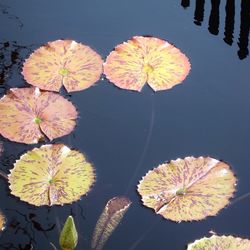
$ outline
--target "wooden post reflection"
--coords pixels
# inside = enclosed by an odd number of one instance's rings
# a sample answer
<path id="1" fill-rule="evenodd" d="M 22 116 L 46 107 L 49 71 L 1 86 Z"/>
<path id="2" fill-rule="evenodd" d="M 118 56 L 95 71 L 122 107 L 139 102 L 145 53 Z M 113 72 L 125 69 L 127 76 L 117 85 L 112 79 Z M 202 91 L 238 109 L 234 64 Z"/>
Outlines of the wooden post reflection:
<path id="1" fill-rule="evenodd" d="M 242 59 L 246 58 L 249 53 L 248 48 L 249 37 L 250 19 L 250 1 L 248 0 L 242 0 L 241 3 L 241 18 L 240 31 L 238 43 L 239 48 L 238 53 L 239 58 Z"/>
<path id="2" fill-rule="evenodd" d="M 238 58 L 243 59 L 247 57 L 249 53 L 248 46 L 249 42 L 250 24 L 250 0 L 241 0 L 240 25 L 240 29 L 238 41 Z M 237 2 L 234 0 L 227 0 L 222 2 L 225 3 L 225 16 L 224 37 L 223 39 L 225 43 L 231 46 L 233 44 L 234 40 L 235 27 L 236 5 Z M 211 0 L 211 7 L 208 24 L 208 29 L 211 34 L 215 35 L 219 35 L 220 17 L 220 0 Z M 205 7 L 206 1 L 204 0 L 195 0 L 194 21 L 195 24 L 201 26 L 204 20 L 204 16 L 206 13 Z M 190 0 L 182 0 L 181 5 L 185 8 L 190 6 Z"/>
<path id="3" fill-rule="evenodd" d="M 182 0 L 181 2 L 181 6 L 184 8 L 186 8 L 190 6 L 190 0 Z"/>
<path id="4" fill-rule="evenodd" d="M 211 4 L 212 6 L 209 19 L 209 25 L 208 29 L 210 33 L 214 35 L 218 35 L 219 31 L 219 12 L 220 0 L 211 0 Z"/>
<path id="5" fill-rule="evenodd" d="M 223 40 L 224 40 L 226 44 L 232 45 L 233 41 L 234 26 L 235 10 L 235 0 L 227 0 L 225 8 L 226 13 L 225 22 L 225 29 L 224 34 L 225 36 Z"/>
<path id="6" fill-rule="evenodd" d="M 204 15 L 204 10 L 205 0 L 196 0 L 196 3 L 194 15 L 194 23 L 197 25 L 201 26 L 202 21 L 203 23 Z"/>

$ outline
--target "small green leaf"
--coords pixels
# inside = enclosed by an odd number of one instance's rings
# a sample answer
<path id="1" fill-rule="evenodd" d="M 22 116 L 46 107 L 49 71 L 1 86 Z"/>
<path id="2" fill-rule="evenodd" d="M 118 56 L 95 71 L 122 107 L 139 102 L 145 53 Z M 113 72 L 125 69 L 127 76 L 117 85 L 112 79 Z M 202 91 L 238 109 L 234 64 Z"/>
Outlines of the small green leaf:
<path id="1" fill-rule="evenodd" d="M 66 221 L 60 234 L 59 243 L 60 246 L 62 250 L 74 250 L 77 245 L 78 239 L 78 234 L 75 226 L 73 217 L 69 215 Z"/>

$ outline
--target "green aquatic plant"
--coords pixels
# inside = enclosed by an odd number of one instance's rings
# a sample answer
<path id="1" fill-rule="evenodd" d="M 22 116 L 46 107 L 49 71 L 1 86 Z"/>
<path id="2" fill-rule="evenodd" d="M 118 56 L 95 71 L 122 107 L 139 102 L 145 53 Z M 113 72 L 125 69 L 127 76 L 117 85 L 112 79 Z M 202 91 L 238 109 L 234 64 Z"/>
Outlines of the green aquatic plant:
<path id="1" fill-rule="evenodd" d="M 72 216 L 68 216 L 67 220 L 65 222 L 62 230 L 60 234 L 59 240 L 59 244 L 62 250 L 73 250 L 76 248 L 78 241 L 78 235 L 77 230 L 75 226 L 74 220 Z"/>
<path id="2" fill-rule="evenodd" d="M 120 196 L 122 197 L 115 197 L 109 200 L 106 205 L 103 211 L 96 224 L 95 229 L 93 233 L 91 245 L 91 248 L 97 250 L 101 250 L 106 242 L 109 238 L 112 233 L 118 225 L 127 211 L 131 204 L 131 201 L 126 197 Z"/>

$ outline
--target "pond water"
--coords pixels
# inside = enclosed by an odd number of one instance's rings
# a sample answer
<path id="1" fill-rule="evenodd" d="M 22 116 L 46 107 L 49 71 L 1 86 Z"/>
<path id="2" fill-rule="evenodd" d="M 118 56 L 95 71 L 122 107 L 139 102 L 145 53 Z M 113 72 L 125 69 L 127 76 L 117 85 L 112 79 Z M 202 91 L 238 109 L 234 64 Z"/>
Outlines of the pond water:
<path id="1" fill-rule="evenodd" d="M 235 1 L 175 0 L 136 0 L 119 1 L 111 0 L 73 0 L 36 1 L 28 0 L 0 0 L 0 96 L 9 88 L 27 86 L 20 73 L 23 61 L 32 51 L 48 41 L 69 38 L 90 46 L 105 58 L 116 45 L 136 35 L 150 35 L 167 40 L 183 51 L 191 61 L 192 69 L 186 80 L 181 84 L 168 91 L 154 92 L 146 85 L 140 93 L 118 89 L 104 78 L 87 90 L 65 95 L 76 105 L 80 114 L 75 132 L 52 142 L 62 142 L 85 153 L 96 169 L 97 180 L 90 193 L 79 201 L 70 205 L 51 207 L 34 207 L 11 196 L 5 180 L 0 180 L 1 196 L 1 209 L 8 218 L 7 226 L 0 239 L 0 249 L 31 249 L 31 244 L 36 250 L 51 249 L 50 242 L 58 246 L 58 238 L 61 226 L 69 214 L 74 216 L 79 235 L 78 249 L 90 249 L 91 236 L 98 218 L 107 201 L 114 196 L 127 195 L 133 203 L 122 222 L 103 248 L 109 250 L 185 249 L 188 243 L 204 236 L 210 236 L 209 231 L 213 229 L 218 235 L 229 234 L 250 238 L 250 197 L 233 202 L 216 216 L 198 222 L 188 223 L 175 223 L 164 219 L 142 205 L 136 190 L 136 186 L 143 175 L 149 170 L 163 162 L 191 155 L 196 156 L 209 156 L 227 161 L 239 179 L 234 200 L 250 191 L 250 63 L 248 54 L 249 18 L 250 4 L 248 0 Z M 20 144 L 0 138 L 4 143 L 5 151 L 0 159 L 1 169 L 7 173 L 22 153 L 37 146 Z"/>

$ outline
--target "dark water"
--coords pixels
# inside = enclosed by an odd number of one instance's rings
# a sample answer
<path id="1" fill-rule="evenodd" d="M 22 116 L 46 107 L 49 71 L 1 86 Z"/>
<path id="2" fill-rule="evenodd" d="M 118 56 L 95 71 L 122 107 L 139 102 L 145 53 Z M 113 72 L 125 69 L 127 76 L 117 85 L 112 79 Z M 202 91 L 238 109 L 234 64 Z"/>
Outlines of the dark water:
<path id="1" fill-rule="evenodd" d="M 96 169 L 97 181 L 90 193 L 80 201 L 63 207 L 36 207 L 28 205 L 9 194 L 8 186 L 4 180 L 0 180 L 1 196 L 0 207 L 8 218 L 7 229 L 2 234 L 0 240 L 0 249 L 30 249 L 31 244 L 37 250 L 50 249 L 50 241 L 58 247 L 58 235 L 62 224 L 69 214 L 73 214 L 79 234 L 78 249 L 89 249 L 89 244 L 96 221 L 108 199 L 118 195 L 126 195 L 134 202 L 124 219 L 107 243 L 105 249 L 113 250 L 184 249 L 188 243 L 205 236 L 212 230 L 220 234 L 230 234 L 250 238 L 250 198 L 243 199 L 222 210 L 218 216 L 192 223 L 174 223 L 157 216 L 153 211 L 142 206 L 136 188 L 139 179 L 150 169 L 165 161 L 191 155 L 198 156 L 203 155 L 225 160 L 231 165 L 239 180 L 236 198 L 250 192 L 250 63 L 248 55 L 249 17 L 249 0 L 240 1 L 170 0 L 135 0 L 120 1 L 80 0 L 68 1 L 64 0 L 42 1 L 0 0 L 0 95 L 13 86 L 27 86 L 20 73 L 22 63 L 32 50 L 47 42 L 62 38 L 69 38 L 89 45 L 105 58 L 114 46 L 128 39 L 134 35 L 150 35 L 166 39 L 182 50 L 190 59 L 192 66 L 191 73 L 183 83 L 168 91 L 153 93 L 149 87 L 145 87 L 141 93 L 137 93 L 118 89 L 106 80 L 99 81 L 92 88 L 66 96 L 77 106 L 80 113 L 76 130 L 70 135 L 55 141 L 64 143 L 85 153 Z M 4 142 L 5 151 L 1 159 L 1 168 L 7 172 L 21 154 L 34 147 L 11 142 L 1 137 Z"/>

